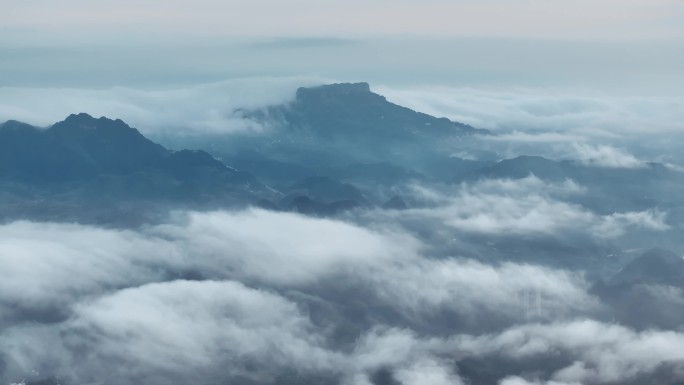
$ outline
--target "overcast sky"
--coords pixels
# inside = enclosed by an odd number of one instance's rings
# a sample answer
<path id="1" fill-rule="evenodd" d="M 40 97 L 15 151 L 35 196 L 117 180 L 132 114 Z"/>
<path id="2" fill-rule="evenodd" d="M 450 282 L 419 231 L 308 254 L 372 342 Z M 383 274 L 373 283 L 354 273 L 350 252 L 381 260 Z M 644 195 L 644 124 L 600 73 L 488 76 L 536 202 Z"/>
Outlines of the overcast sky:
<path id="1" fill-rule="evenodd" d="M 187 37 L 206 36 L 226 37 L 245 36 L 348 36 L 359 37 L 397 35 L 465 36 L 624 40 L 643 39 L 682 38 L 684 31 L 684 3 L 678 0 L 426 0 L 419 1 L 399 0 L 338 0 L 326 1 L 304 0 L 197 0 L 193 1 L 177 0 L 104 0 L 95 2 L 83 0 L 50 1 L 46 0 L 8 0 L 4 2 L 0 22 L 4 29 L 17 32 L 9 39 L 20 44 L 25 39 L 74 39 L 81 41 L 92 41 L 103 37 L 124 39 L 135 33 L 145 32 L 144 39 L 164 38 L 170 35 Z"/>
<path id="2" fill-rule="evenodd" d="M 340 81 L 367 81 L 374 85 L 403 86 L 432 85 L 478 87 L 566 87 L 634 94 L 680 94 L 684 86 L 684 2 L 677 0 L 353 0 L 314 1 L 310 0 L 182 0 L 111 0 L 91 1 L 5 0 L 0 17 L 0 87 L 103 88 L 119 87 L 150 88 L 217 82 L 235 78 L 294 77 Z"/>

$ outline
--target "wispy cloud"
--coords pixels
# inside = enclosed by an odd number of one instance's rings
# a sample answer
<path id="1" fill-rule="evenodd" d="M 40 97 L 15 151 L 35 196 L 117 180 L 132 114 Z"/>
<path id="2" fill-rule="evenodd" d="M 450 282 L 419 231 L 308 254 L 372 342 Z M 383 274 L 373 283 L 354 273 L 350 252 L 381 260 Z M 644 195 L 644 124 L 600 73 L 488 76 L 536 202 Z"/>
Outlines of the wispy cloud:
<path id="1" fill-rule="evenodd" d="M 586 165 L 610 168 L 643 168 L 648 167 L 646 163 L 638 159 L 624 150 L 610 146 L 605 145 L 593 146 L 585 144 L 575 144 L 574 149 L 577 155 L 576 158 Z"/>
<path id="2" fill-rule="evenodd" d="M 560 183 L 545 182 L 531 175 L 525 178 L 516 180 L 504 179 L 485 180 L 442 189 L 438 189 L 417 185 L 411 187 L 414 197 L 425 202 L 424 206 L 401 212 L 378 213 L 379 217 L 388 216 L 394 219 L 413 218 L 417 221 L 435 221 L 464 233 L 499 235 L 532 235 L 565 237 L 578 234 L 599 239 L 608 239 L 620 237 L 633 230 L 638 229 L 659 232 L 670 228 L 666 221 L 666 214 L 655 209 L 638 212 L 628 212 L 599 215 L 569 199 L 586 193 L 586 188 L 570 180 Z"/>
<path id="3" fill-rule="evenodd" d="M 236 79 L 223 82 L 175 88 L 155 89 L 140 89 L 117 87 L 108 89 L 30 88 L 0 87 L 0 121 L 12 119 L 43 126 L 62 120 L 71 113 L 85 112 L 98 117 L 120 118 L 147 135 L 176 137 L 257 132 L 263 131 L 265 127 L 246 119 L 240 114 L 239 109 L 253 109 L 287 102 L 294 99 L 297 87 L 325 83 L 321 78 L 294 77 L 290 78 L 254 78 Z"/>

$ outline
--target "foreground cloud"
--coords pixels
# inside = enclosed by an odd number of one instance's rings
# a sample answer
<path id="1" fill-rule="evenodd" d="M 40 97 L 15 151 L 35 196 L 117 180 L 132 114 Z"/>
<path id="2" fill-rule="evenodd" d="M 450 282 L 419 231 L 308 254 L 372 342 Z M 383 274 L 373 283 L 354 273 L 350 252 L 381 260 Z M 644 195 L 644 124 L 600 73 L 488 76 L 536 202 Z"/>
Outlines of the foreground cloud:
<path id="1" fill-rule="evenodd" d="M 73 313 L 68 320 L 50 329 L 29 324 L 11 328 L 4 332 L 1 346 L 4 359 L 9 362 L 10 375 L 48 370 L 57 377 L 87 381 L 103 380 L 103 376 L 119 383 L 134 383 L 143 376 L 150 383 L 164 383 L 170 381 L 206 381 L 218 375 L 224 378 L 246 377 L 252 382 L 267 381 L 269 375 L 287 366 L 309 371 L 333 368 L 334 354 L 320 348 L 320 338 L 307 317 L 299 311 L 296 305 L 277 295 L 248 288 L 236 282 L 191 281 L 174 281 L 147 285 L 119 291 L 92 301 L 75 304 Z M 261 369 L 246 371 L 245 366 L 252 366 Z"/>
<path id="2" fill-rule="evenodd" d="M 637 378 L 681 362 L 684 340 L 679 332 L 654 331 L 642 332 L 585 318 L 601 315 L 604 309 L 580 273 L 519 263 L 490 263 L 451 256 L 429 257 L 426 245 L 398 227 L 389 227 L 378 221 L 368 225 L 253 209 L 236 212 L 177 213 L 168 223 L 124 231 L 77 225 L 18 222 L 0 225 L 0 306 L 2 326 L 0 333 L 0 383 L 56 377 L 63 383 L 138 383 L 142 377 L 150 384 L 236 382 L 248 384 L 320 381 L 345 384 L 372 384 L 383 374 L 404 385 L 464 384 L 470 381 L 461 369 L 463 359 L 512 360 L 534 366 L 541 356 L 556 354 L 561 366 L 531 379 L 510 377 L 519 373 L 505 366 L 495 375 L 505 383 L 517 384 L 523 381 L 556 381 L 560 383 L 600 383 Z M 549 186 L 536 179 L 523 180 L 550 195 L 582 194 L 582 188 L 570 182 Z M 490 181 L 478 187 L 484 191 L 525 191 L 524 187 L 511 181 Z"/>
<path id="3" fill-rule="evenodd" d="M 133 383 L 142 376 L 159 385 L 175 378 L 202 382 L 209 378 L 243 379 L 247 383 L 265 381 L 294 367 L 305 376 L 322 375 L 343 378 L 364 378 L 388 363 L 380 351 L 350 353 L 342 347 L 387 322 L 397 327 L 452 330 L 455 315 L 461 325 L 473 329 L 528 320 L 524 300 L 538 292 L 544 302 L 544 313 L 535 314 L 536 319 L 563 319 L 571 313 L 591 314 L 598 306 L 580 275 L 532 266 L 509 264 L 497 266 L 457 258 L 433 259 L 421 255 L 422 244 L 408 234 L 379 228 L 374 229 L 344 222 L 261 210 L 234 212 L 180 213 L 168 224 L 123 231 L 77 225 L 16 222 L 0 226 L 3 241 L 0 247 L 2 330 L 0 334 L 0 356 L 4 364 L 0 381 L 15 381 L 27 376 L 52 375 L 76 383 L 109 379 L 118 383 Z M 459 376 L 437 357 L 417 355 L 408 349 L 398 376 L 406 384 L 422 377 L 445 382 Z M 477 321 L 486 314 L 487 322 Z"/>
<path id="4" fill-rule="evenodd" d="M 564 368 L 554 371 L 549 379 L 563 383 L 619 383 L 649 373 L 654 373 L 658 368 L 684 369 L 684 334 L 671 331 L 652 331 L 636 332 L 622 326 L 607 324 L 591 320 L 580 320 L 575 322 L 541 325 L 533 324 L 512 328 L 499 334 L 474 337 L 458 337 L 459 347 L 473 354 L 486 356 L 501 355 L 514 359 L 527 359 L 553 354 L 568 354 L 572 363 Z M 511 384 L 515 384 L 514 380 L 509 380 Z"/>

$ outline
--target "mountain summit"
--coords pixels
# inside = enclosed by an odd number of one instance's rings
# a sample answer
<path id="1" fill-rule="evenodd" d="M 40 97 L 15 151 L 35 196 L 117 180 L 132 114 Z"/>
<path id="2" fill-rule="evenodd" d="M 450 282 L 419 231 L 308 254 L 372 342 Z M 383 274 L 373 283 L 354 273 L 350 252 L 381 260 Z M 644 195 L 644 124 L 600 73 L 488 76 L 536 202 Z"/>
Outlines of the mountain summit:
<path id="1" fill-rule="evenodd" d="M 0 192 L 5 200 L 0 203 L 0 216 L 58 220 L 127 221 L 132 214 L 137 215 L 165 204 L 220 207 L 238 203 L 243 204 L 274 197 L 275 192 L 259 182 L 250 174 L 229 168 L 205 151 L 172 151 L 148 139 L 137 130 L 118 119 L 96 118 L 84 113 L 72 115 L 46 129 L 38 128 L 20 122 L 10 121 L 0 125 Z"/>
<path id="2" fill-rule="evenodd" d="M 100 174 L 126 174 L 157 166 L 171 153 L 162 146 L 147 139 L 137 130 L 129 126 L 120 120 L 113 120 L 103 117 L 97 119 L 85 113 L 71 115 L 47 129 L 39 129 L 26 124 L 15 123 L 5 124 L 0 128 L 0 174 L 26 180 L 59 181 L 88 179 Z"/>
<path id="3" fill-rule="evenodd" d="M 340 83 L 307 88 L 302 87 L 297 90 L 295 101 L 290 105 L 272 108 L 270 112 L 279 112 L 289 124 L 315 130 L 321 135 L 337 137 L 387 135 L 391 138 L 415 139 L 421 137 L 436 137 L 457 136 L 489 133 L 485 130 L 479 130 L 463 123 L 453 122 L 446 118 L 438 118 L 403 107 L 390 102 L 383 96 L 372 92 L 369 83 Z"/>
<path id="4" fill-rule="evenodd" d="M 207 144 L 223 158 L 235 165 L 275 162 L 304 166 L 313 165 L 317 166 L 315 173 L 325 172 L 324 167 L 345 167 L 353 163 L 375 164 L 382 163 L 391 164 L 429 174 L 435 170 L 434 163 L 449 164 L 455 145 L 460 144 L 466 137 L 476 135 L 490 135 L 489 131 L 479 129 L 441 117 L 435 117 L 389 102 L 387 98 L 372 91 L 369 83 L 339 83 L 298 89 L 293 101 L 256 110 L 241 111 L 245 119 L 251 119 L 268 128 L 257 134 L 245 134 L 242 138 L 218 139 L 214 138 Z M 234 156 L 240 151 L 252 154 L 248 159 Z"/>

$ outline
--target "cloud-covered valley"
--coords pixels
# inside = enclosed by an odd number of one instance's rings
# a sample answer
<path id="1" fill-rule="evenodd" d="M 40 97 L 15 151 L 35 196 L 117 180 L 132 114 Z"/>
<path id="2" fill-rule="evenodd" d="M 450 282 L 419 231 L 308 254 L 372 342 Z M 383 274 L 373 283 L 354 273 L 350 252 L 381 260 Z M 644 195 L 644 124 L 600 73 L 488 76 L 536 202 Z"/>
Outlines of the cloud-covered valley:
<path id="1" fill-rule="evenodd" d="M 600 383 L 631 380 L 667 367 L 677 370 L 684 339 L 678 332 L 636 331 L 626 327 L 580 319 L 604 317 L 605 308 L 581 273 L 517 262 L 489 263 L 456 256 L 432 257 L 429 246 L 405 230 L 381 224 L 382 219 L 370 224 L 251 209 L 237 212 L 177 212 L 167 223 L 126 230 L 67 224 L 16 222 L 1 225 L 0 342 L 3 383 L 52 377 L 63 383 L 138 383 L 144 377 L 146 383 L 236 381 L 244 383 L 306 383 L 320 379 L 348 384 L 380 384 L 384 375 L 401 384 L 461 384 L 482 376 L 493 376 L 505 383 L 516 381 L 517 371 L 472 372 L 471 362 L 478 359 L 521 360 L 535 366 L 533 359 L 552 350 L 559 366 L 555 371 L 542 366 L 531 380 Z M 660 354 L 643 355 L 658 346 Z M 612 355 L 598 354 L 609 349 Z"/>

